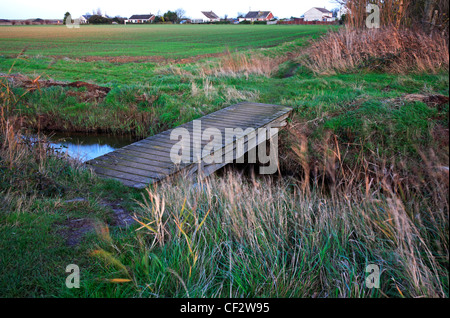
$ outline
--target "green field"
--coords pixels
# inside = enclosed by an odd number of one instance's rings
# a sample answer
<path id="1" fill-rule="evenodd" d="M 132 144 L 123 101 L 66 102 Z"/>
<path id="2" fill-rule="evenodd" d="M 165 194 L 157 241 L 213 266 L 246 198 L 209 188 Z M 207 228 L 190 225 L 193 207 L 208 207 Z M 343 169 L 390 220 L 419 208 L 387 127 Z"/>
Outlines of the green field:
<path id="1" fill-rule="evenodd" d="M 275 46 L 285 42 L 298 40 L 303 41 L 314 37 L 332 27 L 326 26 L 298 26 L 232 25 L 115 25 L 111 26 L 82 26 L 78 29 L 69 29 L 64 26 L 28 26 L 0 27 L 0 54 L 16 54 L 26 47 L 29 55 L 48 55 L 72 57 L 95 56 L 159 56 L 171 58 L 190 57 L 195 55 L 220 53 L 226 50 L 245 49 Z"/>
<path id="2" fill-rule="evenodd" d="M 320 37 L 330 28 L 322 26 L 205 25 L 147 25 L 143 26 L 83 26 L 78 30 L 52 26 L 0 27 L 0 73 L 19 73 L 34 78 L 87 82 L 112 88 L 107 97 L 99 100 L 86 97 L 86 88 L 40 87 L 32 91 L 11 85 L 1 77 L 0 194 L 0 297 L 388 297 L 448 297 L 448 223 L 448 104 L 449 86 L 448 65 L 429 72 L 410 71 L 404 74 L 369 68 L 363 63 L 341 72 L 318 74 L 307 67 L 309 42 Z M 224 170 L 204 181 L 175 180 L 142 191 L 124 187 L 116 181 L 100 179 L 77 163 L 27 143 L 17 143 L 17 136 L 32 131 L 48 134 L 53 131 L 120 134 L 147 137 L 241 101 L 268 103 L 291 106 L 294 110 L 287 127 L 280 134 L 280 177 L 251 176 L 251 167 L 232 166 L 228 175 Z M 380 290 L 365 288 L 367 264 L 380 264 L 382 271 Z M 81 269 L 81 289 L 65 288 L 65 266 L 76 263 Z M 117 227 L 116 214 L 119 208 L 150 226 Z M 367 61 L 388 63 L 388 57 L 373 58 L 369 56 Z M 68 246 L 68 239 L 79 241 Z M 431 95 L 436 99 L 419 99 Z M 15 58 L 26 47 L 25 53 Z"/>

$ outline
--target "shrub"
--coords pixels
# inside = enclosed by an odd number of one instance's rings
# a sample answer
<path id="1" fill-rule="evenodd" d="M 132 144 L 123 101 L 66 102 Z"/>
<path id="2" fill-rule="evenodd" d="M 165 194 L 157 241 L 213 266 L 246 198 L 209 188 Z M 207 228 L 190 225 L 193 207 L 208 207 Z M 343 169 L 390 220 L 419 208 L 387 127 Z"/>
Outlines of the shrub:
<path id="1" fill-rule="evenodd" d="M 111 19 L 110 19 L 97 15 L 92 15 L 88 20 L 90 24 L 110 24 L 114 21 Z"/>

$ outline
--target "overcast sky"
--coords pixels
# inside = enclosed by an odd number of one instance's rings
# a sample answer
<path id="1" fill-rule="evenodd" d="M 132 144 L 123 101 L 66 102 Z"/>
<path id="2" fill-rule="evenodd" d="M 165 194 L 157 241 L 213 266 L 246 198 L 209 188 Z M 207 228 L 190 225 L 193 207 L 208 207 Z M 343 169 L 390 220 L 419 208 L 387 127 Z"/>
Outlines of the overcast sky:
<path id="1" fill-rule="evenodd" d="M 334 0 L 280 0 L 276 1 L 270 0 L 228 0 L 224 1 L 198 0 L 191 1 L 173 0 L 156 1 L 146 0 L 127 0 L 123 1 L 99 0 L 70 0 L 66 1 L 48 0 L 0 0 L 0 18 L 9 19 L 24 19 L 33 18 L 62 19 L 66 11 L 70 12 L 74 18 L 98 8 L 110 16 L 114 16 L 118 15 L 128 17 L 134 14 L 163 13 L 169 10 L 175 10 L 182 7 L 186 12 L 186 16 L 193 18 L 198 17 L 201 11 L 213 11 L 221 17 L 226 14 L 230 17 L 236 17 L 239 12 L 246 13 L 250 8 L 254 11 L 260 10 L 265 11 L 272 11 L 275 16 L 280 18 L 293 16 L 298 17 L 312 7 L 325 7 L 330 10 L 338 6 Z"/>

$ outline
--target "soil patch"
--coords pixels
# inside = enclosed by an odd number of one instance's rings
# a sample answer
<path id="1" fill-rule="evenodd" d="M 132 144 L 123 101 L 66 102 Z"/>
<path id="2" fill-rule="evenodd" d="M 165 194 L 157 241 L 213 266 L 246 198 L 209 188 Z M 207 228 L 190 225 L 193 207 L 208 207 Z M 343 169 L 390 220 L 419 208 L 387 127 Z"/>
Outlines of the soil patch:
<path id="1" fill-rule="evenodd" d="M 407 94 L 401 97 L 388 100 L 389 102 L 393 102 L 395 103 L 404 101 L 408 102 L 412 102 L 416 101 L 425 103 L 427 106 L 436 108 L 440 111 L 442 111 L 444 105 L 449 103 L 449 97 L 447 96 L 442 95 L 438 94 Z"/>
<path id="2" fill-rule="evenodd" d="M 66 244 L 69 246 L 76 246 L 80 244 L 82 240 L 84 235 L 95 230 L 95 221 L 91 219 L 85 218 L 80 219 L 68 219 L 65 223 L 61 224 L 62 226 L 60 233 L 66 240 Z"/>
<path id="3" fill-rule="evenodd" d="M 441 110 L 442 110 L 442 106 L 448 103 L 449 103 L 449 97 L 447 96 L 436 94 L 408 94 L 402 98 L 406 101 L 419 101 L 424 103 L 431 107 L 436 107 Z"/>
<path id="4" fill-rule="evenodd" d="M 41 88 L 56 86 L 64 87 L 77 88 L 85 88 L 85 91 L 69 91 L 68 95 L 78 96 L 80 98 L 84 101 L 94 100 L 98 101 L 106 97 L 109 92 L 110 92 L 111 88 L 85 82 L 81 81 L 70 82 L 58 81 L 51 79 L 41 79 L 40 76 L 34 79 L 24 75 L 20 74 L 6 74 L 0 73 L 0 77 L 5 77 L 11 84 L 13 86 L 25 88 L 31 91 L 38 90 Z"/>
<path id="5" fill-rule="evenodd" d="M 98 221 L 88 218 L 82 218 L 78 219 L 69 219 L 60 225 L 62 229 L 58 232 L 65 238 L 67 246 L 76 246 L 80 244 L 85 234 L 94 232 L 98 226 Z M 121 207 L 120 203 L 102 200 L 101 205 L 112 210 L 111 221 L 106 225 L 111 226 L 125 228 L 137 222 L 133 218 L 130 213 Z M 74 203 L 74 204 L 87 202 L 87 199 L 83 198 L 77 198 L 65 201 L 65 203 Z"/>

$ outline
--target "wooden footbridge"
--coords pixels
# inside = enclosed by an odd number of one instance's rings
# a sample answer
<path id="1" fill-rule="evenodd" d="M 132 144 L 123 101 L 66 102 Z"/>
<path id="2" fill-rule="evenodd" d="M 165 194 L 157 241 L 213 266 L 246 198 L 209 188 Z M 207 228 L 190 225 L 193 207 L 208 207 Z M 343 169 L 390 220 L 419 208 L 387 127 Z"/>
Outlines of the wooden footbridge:
<path id="1" fill-rule="evenodd" d="M 200 173 L 205 176 L 210 174 L 226 165 L 229 161 L 223 160 L 219 163 L 207 163 L 204 155 L 195 157 L 192 150 L 189 156 L 190 160 L 184 160 L 175 164 L 170 152 L 179 141 L 171 138 L 174 128 L 121 148 L 102 156 L 86 162 L 94 171 L 99 176 L 118 180 L 127 186 L 141 188 L 164 179 L 178 173 L 185 173 L 192 176 Z M 242 150 L 236 151 L 237 137 L 231 139 L 226 137 L 225 128 L 240 128 L 244 131 L 249 128 L 256 130 L 263 128 L 270 132 L 270 128 L 280 128 L 284 126 L 292 108 L 276 105 L 253 103 L 240 103 L 225 108 L 180 126 L 174 129 L 184 128 L 193 138 L 189 141 L 205 147 L 211 140 L 204 140 L 194 127 L 200 120 L 202 131 L 208 128 L 215 128 L 222 133 L 222 141 L 220 145 L 221 155 L 224 156 L 232 154 L 234 160 L 242 157 Z M 247 140 L 244 145 L 244 153 L 248 152 L 265 140 L 258 137 L 258 141 L 252 143 Z M 211 157 L 217 149 L 213 148 Z M 273 137 L 270 134 L 267 138 Z"/>

